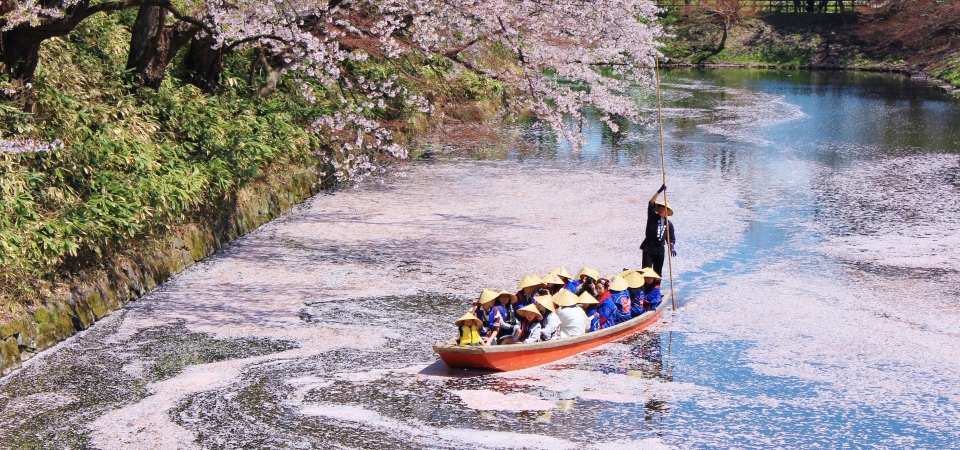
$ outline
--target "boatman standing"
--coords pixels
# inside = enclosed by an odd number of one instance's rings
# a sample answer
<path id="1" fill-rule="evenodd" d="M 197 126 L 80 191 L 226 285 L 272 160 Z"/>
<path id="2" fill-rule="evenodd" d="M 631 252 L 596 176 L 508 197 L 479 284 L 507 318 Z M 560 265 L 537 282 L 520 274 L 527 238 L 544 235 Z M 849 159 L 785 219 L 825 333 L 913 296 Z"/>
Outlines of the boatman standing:
<path id="1" fill-rule="evenodd" d="M 640 246 L 642 253 L 642 267 L 652 267 L 656 273 L 661 274 L 665 256 L 665 246 L 667 238 L 667 226 L 669 226 L 669 248 L 672 256 L 676 256 L 675 245 L 676 238 L 672 221 L 666 219 L 673 214 L 673 209 L 665 202 L 657 202 L 659 195 L 667 189 L 664 183 L 649 201 L 647 211 L 647 220 L 645 234 L 645 238 Z"/>

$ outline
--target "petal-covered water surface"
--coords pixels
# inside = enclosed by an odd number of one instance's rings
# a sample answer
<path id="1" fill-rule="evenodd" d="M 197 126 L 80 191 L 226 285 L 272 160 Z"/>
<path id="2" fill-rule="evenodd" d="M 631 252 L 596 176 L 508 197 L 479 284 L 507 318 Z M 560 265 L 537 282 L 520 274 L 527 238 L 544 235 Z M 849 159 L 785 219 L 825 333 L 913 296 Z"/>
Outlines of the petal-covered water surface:
<path id="1" fill-rule="evenodd" d="M 889 75 L 837 72 L 731 71 L 672 71 L 663 77 L 668 199 L 676 210 L 677 257 L 672 260 L 677 308 L 644 332 L 549 365 L 505 374 L 445 368 L 430 347 L 455 335 L 453 323 L 482 288 L 514 290 L 524 274 L 543 274 L 561 264 L 575 271 L 586 264 L 608 275 L 639 264 L 646 203 L 662 181 L 657 123 L 627 125 L 614 134 L 591 117 L 584 148 L 574 148 L 537 124 L 519 128 L 522 143 L 468 157 L 439 156 L 399 167 L 384 179 L 314 198 L 180 274 L 143 299 L 24 364 L 23 369 L 0 380 L 0 442 L 11 448 L 586 448 L 955 447 L 960 440 L 960 192 L 960 102 L 919 83 Z M 433 141 L 434 155 L 458 143 Z"/>

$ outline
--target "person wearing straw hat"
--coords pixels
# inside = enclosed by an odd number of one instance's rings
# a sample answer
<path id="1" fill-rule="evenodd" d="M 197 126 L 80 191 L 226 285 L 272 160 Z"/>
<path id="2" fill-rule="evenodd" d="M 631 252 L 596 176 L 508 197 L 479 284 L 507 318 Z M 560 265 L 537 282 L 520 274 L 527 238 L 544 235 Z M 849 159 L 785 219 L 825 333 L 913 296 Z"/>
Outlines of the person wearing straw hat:
<path id="1" fill-rule="evenodd" d="M 640 274 L 644 280 L 644 284 L 640 289 L 642 296 L 645 310 L 649 311 L 657 308 L 660 304 L 663 298 L 660 288 L 661 277 L 653 269 L 648 267 L 641 270 Z"/>
<path id="2" fill-rule="evenodd" d="M 559 308 L 556 313 L 560 322 L 558 329 L 558 334 L 559 338 L 563 338 L 577 336 L 584 334 L 589 325 L 589 322 L 585 312 L 576 303 L 580 300 L 575 294 L 565 289 L 563 289 L 552 297 L 554 302 Z"/>
<path id="3" fill-rule="evenodd" d="M 599 329 L 599 315 L 597 311 L 598 300 L 589 293 L 584 291 L 578 298 L 578 304 L 584 311 L 589 321 L 587 332 L 595 331 Z"/>
<path id="4" fill-rule="evenodd" d="M 575 280 L 571 283 L 577 287 L 573 292 L 579 295 L 586 290 L 589 292 L 594 291 L 590 294 L 596 296 L 595 287 L 591 285 L 597 281 L 600 277 L 599 272 L 595 269 L 584 266 L 577 275 L 577 280 Z"/>
<path id="5" fill-rule="evenodd" d="M 506 314 L 504 308 L 495 301 L 499 298 L 499 293 L 488 289 L 483 289 L 478 301 L 482 309 L 487 316 L 487 322 L 482 334 L 482 337 L 484 341 L 483 345 L 497 344 L 497 336 L 501 333 L 501 328 L 504 324 Z"/>
<path id="6" fill-rule="evenodd" d="M 597 297 L 598 301 L 598 329 L 603 329 L 611 327 L 615 325 L 614 318 L 614 312 L 616 309 L 611 292 L 609 290 L 611 284 L 609 280 L 605 278 L 600 278 L 596 283 L 599 296 Z"/>
<path id="7" fill-rule="evenodd" d="M 557 275 L 553 273 L 549 273 L 542 278 L 543 285 L 545 285 L 548 292 L 552 295 L 556 294 L 560 290 L 564 287 L 566 283 Z"/>
<path id="8" fill-rule="evenodd" d="M 468 312 L 459 318 L 455 323 L 458 327 L 459 331 L 459 336 L 457 340 L 457 345 L 470 346 L 481 346 L 483 342 L 480 336 L 480 329 L 483 322 L 473 314 Z"/>
<path id="9" fill-rule="evenodd" d="M 639 273 L 635 271 L 629 271 L 624 277 L 628 284 L 628 290 L 630 301 L 630 313 L 631 317 L 636 317 L 640 315 L 644 312 L 644 296 L 642 290 L 645 282 L 643 276 Z"/>
<path id="10" fill-rule="evenodd" d="M 550 340 L 556 338 L 557 334 L 557 330 L 560 324 L 559 318 L 555 312 L 555 307 L 552 298 L 549 294 L 535 296 L 535 303 L 538 310 L 542 313 L 541 328 L 541 340 Z"/>
<path id="11" fill-rule="evenodd" d="M 564 288 L 571 292 L 576 293 L 579 284 L 579 280 L 574 279 L 569 272 L 565 266 L 561 266 L 550 272 L 553 273 L 562 279 L 564 283 Z"/>
<path id="12" fill-rule="evenodd" d="M 645 237 L 640 246 L 642 253 L 642 267 L 652 267 L 656 273 L 661 273 L 665 256 L 665 246 L 667 238 L 667 227 L 669 227 L 669 247 L 672 256 L 676 256 L 675 245 L 676 238 L 673 223 L 667 218 L 673 215 L 673 209 L 665 202 L 657 202 L 659 195 L 667 189 L 663 184 L 650 200 L 648 205 Z"/>
<path id="13" fill-rule="evenodd" d="M 517 297 L 519 306 L 522 307 L 533 303 L 533 300 L 541 286 L 543 282 L 535 275 L 526 275 L 521 281 L 517 289 L 516 297 Z"/>
<path id="14" fill-rule="evenodd" d="M 616 307 L 613 315 L 614 323 L 617 324 L 627 321 L 631 319 L 630 311 L 631 303 L 628 290 L 629 286 L 626 280 L 621 276 L 617 275 L 611 279 L 609 288 L 613 302 Z"/>
<path id="15" fill-rule="evenodd" d="M 535 304 L 531 304 L 519 309 L 516 314 L 520 317 L 520 321 L 512 336 L 504 339 L 501 344 L 517 343 L 518 344 L 539 342 L 541 338 L 541 321 L 543 317 Z"/>

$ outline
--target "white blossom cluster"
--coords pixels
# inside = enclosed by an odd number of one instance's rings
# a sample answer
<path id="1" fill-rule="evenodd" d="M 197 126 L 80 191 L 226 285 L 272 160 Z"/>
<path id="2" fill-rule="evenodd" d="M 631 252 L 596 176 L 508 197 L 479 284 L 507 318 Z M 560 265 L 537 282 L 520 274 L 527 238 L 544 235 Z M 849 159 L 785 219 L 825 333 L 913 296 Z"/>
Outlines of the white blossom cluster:
<path id="1" fill-rule="evenodd" d="M 582 123 L 584 107 L 592 107 L 604 112 L 607 125 L 617 131 L 613 116 L 638 121 L 640 108 L 624 92 L 638 84 L 648 83 L 658 54 L 656 39 L 663 35 L 654 15 L 659 11 L 651 0 L 181 0 L 166 5 L 178 18 L 187 15 L 204 24 L 201 35 L 212 37 L 218 47 L 231 49 L 251 44 L 282 60 L 281 73 L 295 72 L 332 88 L 343 85 L 361 97 L 354 110 L 319 119 L 312 127 L 316 130 L 340 138 L 337 151 L 356 152 L 356 156 L 339 168 L 350 174 L 373 163 L 368 156 L 378 152 L 398 156 L 406 153 L 397 149 L 386 126 L 375 118 L 394 101 L 400 101 L 426 115 L 434 110 L 428 99 L 407 93 L 394 78 L 368 79 L 345 74 L 344 65 L 375 55 L 395 59 L 411 51 L 429 57 L 446 57 L 462 68 L 500 81 L 512 94 L 514 108 L 534 111 L 577 143 L 575 130 L 566 130 L 563 124 Z M 56 11 L 48 11 L 35 0 L 22 0 L 0 19 L 0 28 L 7 30 L 17 26 L 36 26 L 87 0 L 61 0 Z M 299 83 L 307 101 L 316 101 L 316 94 L 306 81 Z M 504 65 L 491 55 L 506 52 L 517 62 Z M 376 43 L 377 49 L 350 48 L 359 41 Z M 123 1 L 135 6 L 138 0 L 101 0 L 97 5 Z M 357 134 L 348 140 L 342 135 Z"/>
<path id="2" fill-rule="evenodd" d="M 331 142 L 329 149 L 319 154 L 334 169 L 331 174 L 320 173 L 321 177 L 334 176 L 338 182 L 361 179 L 376 168 L 370 156 L 383 151 L 395 158 L 405 159 L 409 156 L 405 148 L 393 142 L 393 133 L 377 121 L 366 118 L 363 114 L 352 112 L 343 113 L 338 111 L 330 115 L 323 116 L 315 121 L 310 131 L 327 137 Z"/>
<path id="3" fill-rule="evenodd" d="M 0 136 L 0 153 L 13 153 L 11 154 L 27 153 L 50 152 L 63 149 L 63 144 L 58 138 L 51 142 L 47 142 L 26 138 L 19 136 L 14 136 L 8 139 Z"/>

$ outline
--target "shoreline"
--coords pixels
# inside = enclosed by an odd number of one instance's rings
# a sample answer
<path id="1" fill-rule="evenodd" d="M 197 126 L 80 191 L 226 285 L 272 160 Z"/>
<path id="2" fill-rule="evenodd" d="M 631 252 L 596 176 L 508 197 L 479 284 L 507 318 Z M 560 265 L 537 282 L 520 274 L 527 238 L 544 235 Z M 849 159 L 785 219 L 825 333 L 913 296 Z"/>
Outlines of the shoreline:
<path id="1" fill-rule="evenodd" d="M 683 63 L 668 63 L 660 66 L 667 69 L 750 69 L 775 70 L 822 71 L 843 71 L 899 74 L 915 80 L 926 82 L 933 87 L 945 92 L 960 96 L 960 86 L 955 86 L 940 78 L 931 75 L 927 72 L 922 70 L 913 71 L 902 68 L 891 67 L 887 68 L 879 67 L 853 67 L 833 65 L 782 65 L 758 63 L 713 63 L 705 64 Z"/>

